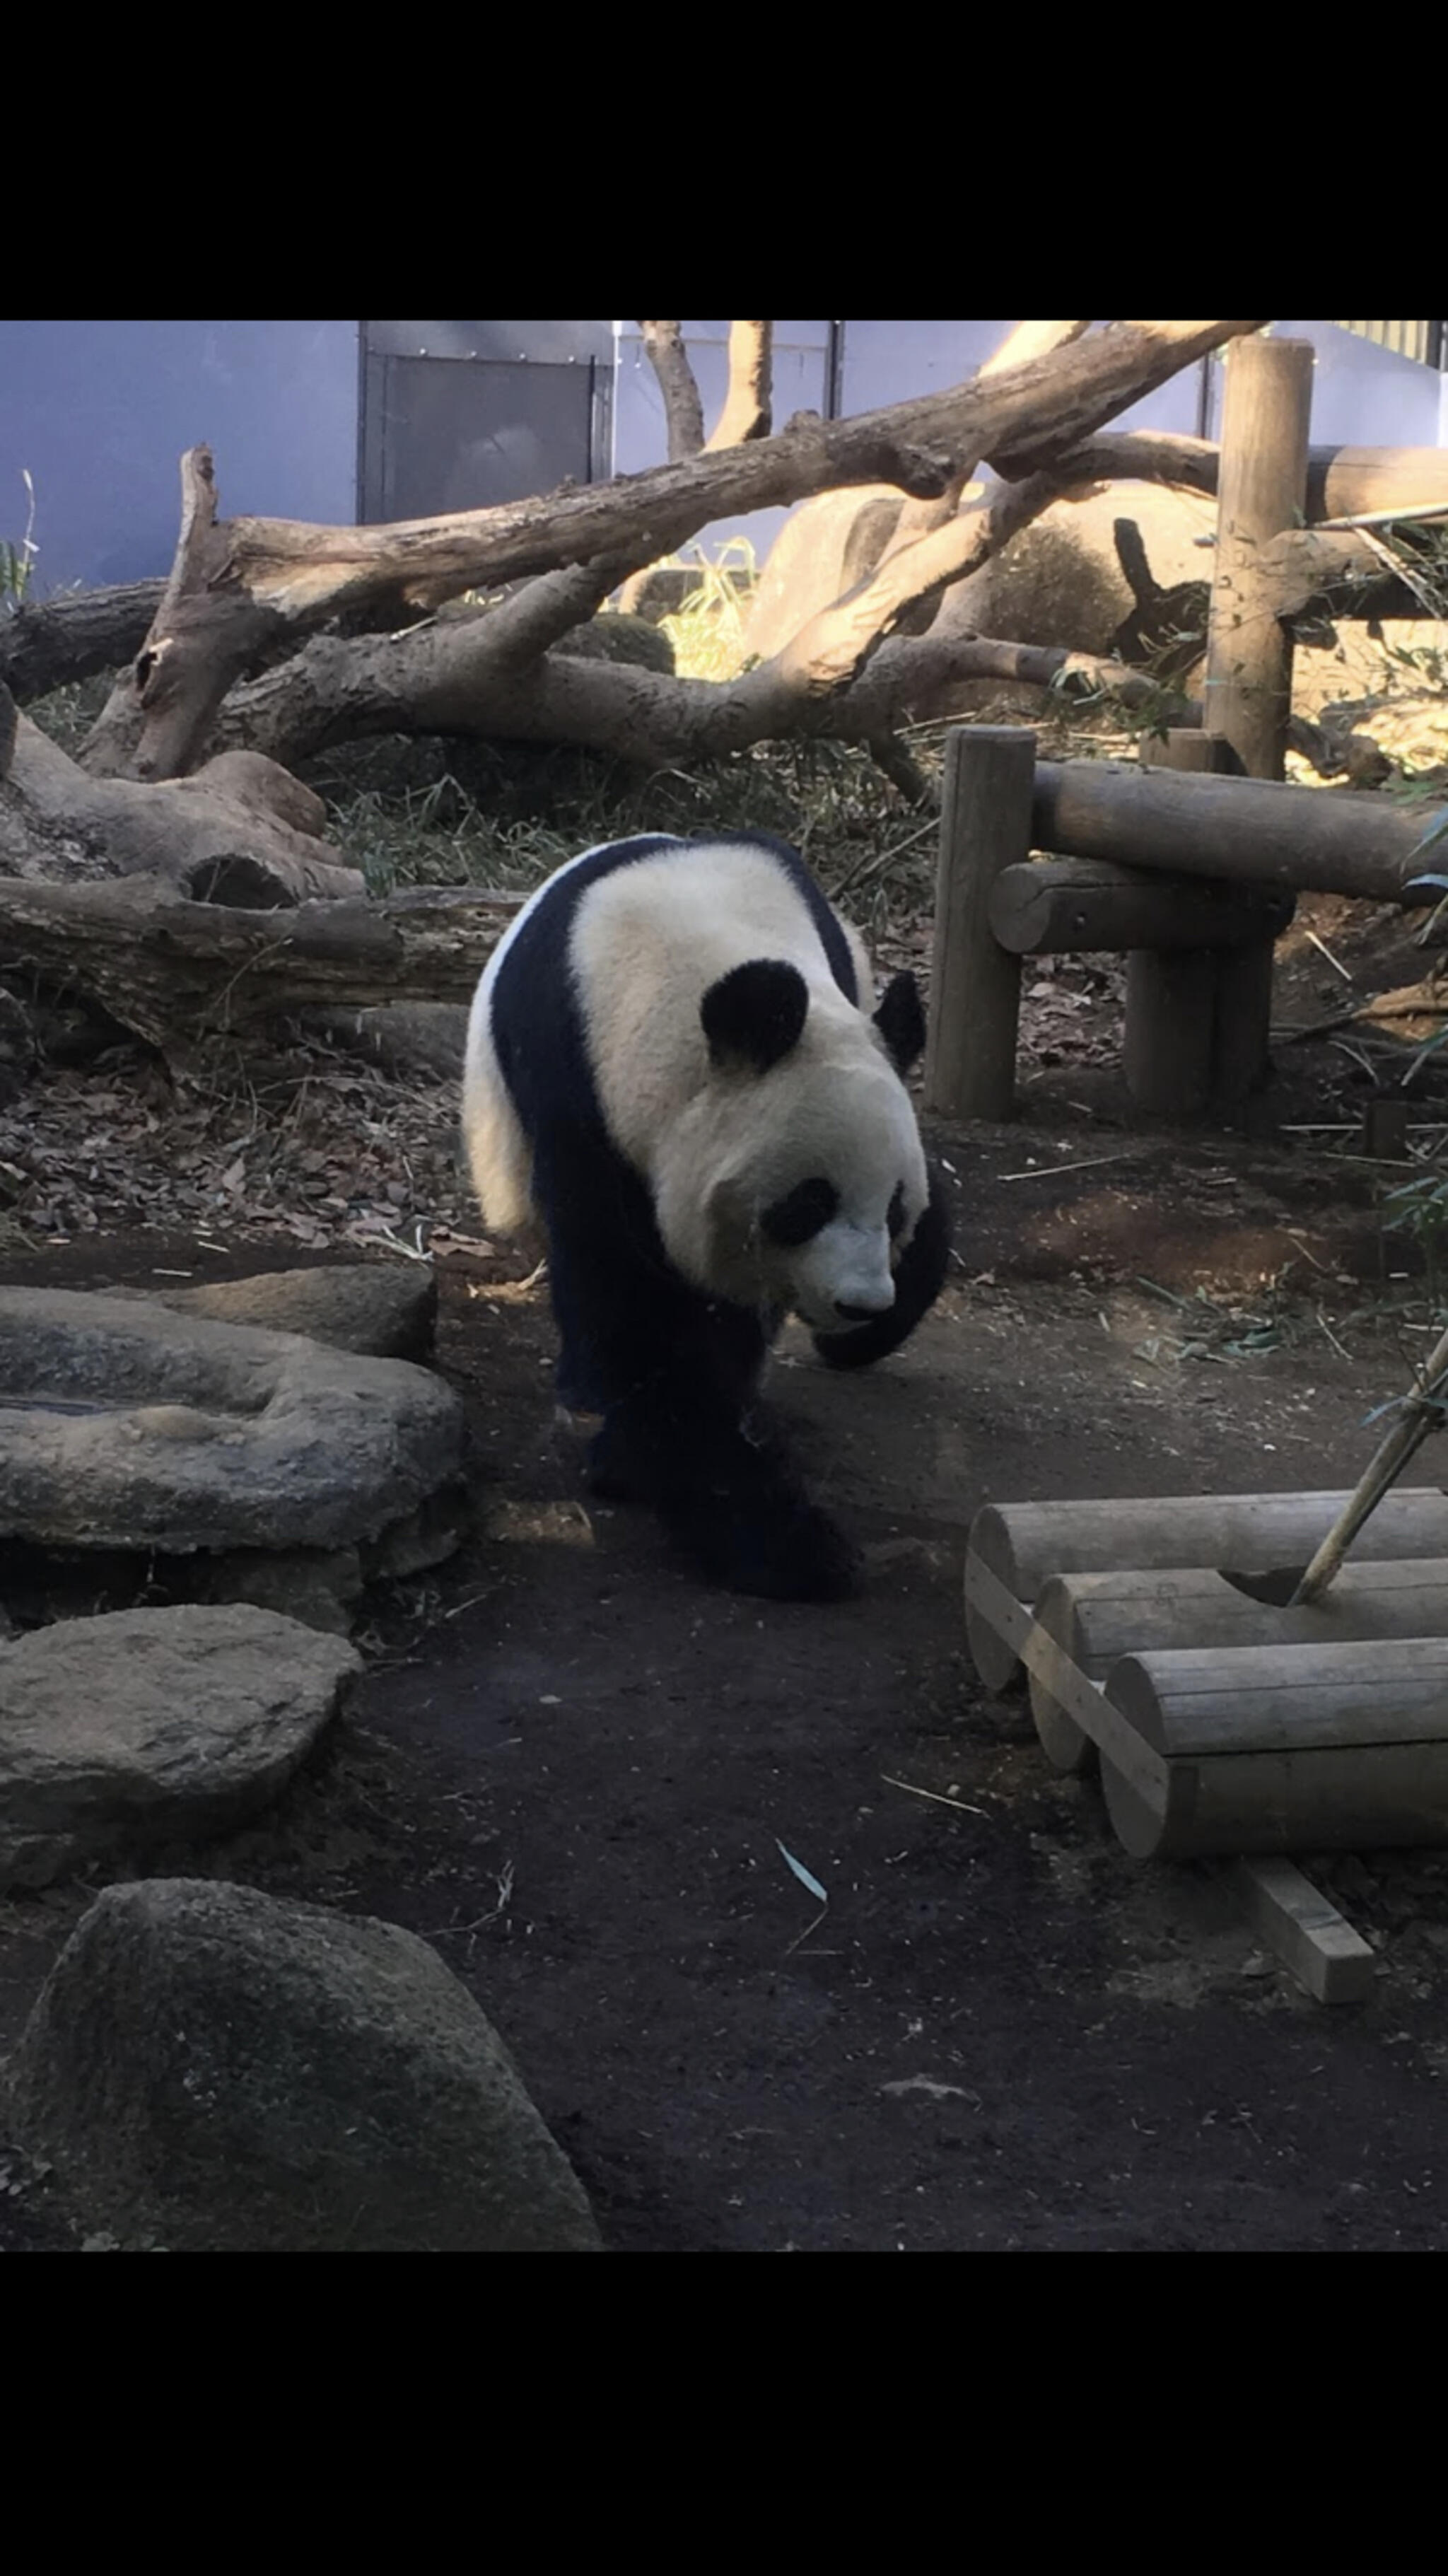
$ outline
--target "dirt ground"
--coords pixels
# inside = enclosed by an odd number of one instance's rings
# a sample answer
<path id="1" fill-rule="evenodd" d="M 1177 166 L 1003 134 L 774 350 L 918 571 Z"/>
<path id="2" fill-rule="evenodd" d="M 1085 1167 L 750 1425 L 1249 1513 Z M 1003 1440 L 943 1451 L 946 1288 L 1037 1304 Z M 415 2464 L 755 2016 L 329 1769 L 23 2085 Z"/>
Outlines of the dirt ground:
<path id="1" fill-rule="evenodd" d="M 380 1603 L 352 1710 L 268 1822 L 219 1846 L 155 1860 L 401 1921 L 430 1940 L 497 2022 L 619 2251 L 1420 2249 L 1443 2244 L 1448 2213 L 1448 1857 L 1363 1854 L 1316 1870 L 1382 1955 L 1373 1999 L 1333 2013 L 1309 2003 L 1254 1941 L 1216 1869 L 1132 1864 L 1112 1839 L 1095 1790 L 1049 1772 L 1022 1702 L 985 1695 L 965 1655 L 961 1593 L 965 1530 L 982 1500 L 1286 1488 L 1351 1481 L 1368 1453 L 1363 1413 L 1401 1385 L 1426 1304 L 1394 1314 L 1355 1285 L 1400 1262 L 1369 1208 L 1371 1175 L 1293 1144 L 1134 1136 L 1092 1108 L 1077 1070 L 1012 1127 L 936 1137 L 958 1191 L 958 1257 L 948 1293 L 907 1350 L 861 1382 L 832 1377 L 787 1338 L 770 1386 L 813 1475 L 868 1551 L 869 1596 L 845 1608 L 766 1605 L 714 1593 L 673 1564 L 649 1519 L 583 1503 L 573 1436 L 554 1414 L 546 1295 L 511 1258 L 457 1252 L 443 1261 L 439 1365 L 467 1396 L 475 1441 L 477 1523 L 452 1565 Z M 141 1284 L 160 1270 L 226 1276 L 311 1256 L 291 1241 L 203 1252 L 193 1236 L 132 1233 L 6 1256 L 0 1278 Z M 0 2051 L 11 2045 L 55 1950 L 89 1899 L 83 1887 L 0 1905 Z M 0 2149 L 0 2245 L 40 2248 L 74 2243 L 50 2184 Z M 788 1856 L 827 1891 L 822 1909 Z"/>

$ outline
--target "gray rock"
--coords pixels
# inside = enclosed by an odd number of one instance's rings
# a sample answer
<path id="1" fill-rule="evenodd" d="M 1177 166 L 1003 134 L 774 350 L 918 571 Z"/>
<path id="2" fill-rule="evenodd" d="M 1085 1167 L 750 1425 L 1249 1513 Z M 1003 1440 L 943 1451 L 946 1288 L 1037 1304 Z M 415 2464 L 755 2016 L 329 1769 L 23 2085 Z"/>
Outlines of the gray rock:
<path id="1" fill-rule="evenodd" d="M 10 2070 L 17 2142 L 52 2164 L 83 2225 L 178 2250 L 598 2250 L 598 2233 L 581 2187 L 529 2100 L 504 2045 L 463 1988 L 422 1940 L 397 1927 L 276 1900 L 253 1889 L 208 1882 L 163 1879 L 107 1889 L 74 1932 L 39 1999 Z"/>
<path id="2" fill-rule="evenodd" d="M 562 657 L 595 659 L 638 666 L 672 677 L 676 666 L 672 640 L 655 622 L 641 615 L 624 612 L 600 613 L 564 635 L 553 649 Z"/>
<path id="3" fill-rule="evenodd" d="M 237 1280 L 208 1282 L 191 1288 L 146 1290 L 145 1297 L 178 1313 L 307 1337 L 328 1347 L 373 1356 L 425 1361 L 432 1349 L 437 1306 L 437 1284 L 430 1265 L 410 1262 L 393 1266 L 350 1264 L 267 1272 Z"/>
<path id="4" fill-rule="evenodd" d="M 229 1551 L 212 1557 L 200 1568 L 200 1588 L 211 1603 L 253 1603 L 318 1630 L 342 1637 L 350 1633 L 353 1609 L 363 1592 L 365 1580 L 359 1550 L 350 1548 L 330 1551 L 303 1550 L 274 1554 L 256 1550 Z M 386 1547 L 391 1533 L 380 1543 Z"/>
<path id="5" fill-rule="evenodd" d="M 0 1289 L 0 1531 L 65 1548 L 146 1547 L 178 1553 L 239 1547 L 336 1549 L 379 1536 L 442 1488 L 459 1471 L 464 1417 L 457 1397 L 432 1374 L 402 1361 L 355 1356 L 291 1336 L 176 1313 L 152 1302 L 57 1290 Z"/>
<path id="6" fill-rule="evenodd" d="M 335 1712 L 343 1682 L 361 1666 L 352 1647 L 266 1609 L 239 1606 L 141 1609 L 60 1623 L 0 1645 L 0 1887 L 42 1887 L 96 1857 L 230 1830 L 274 1798 Z"/>

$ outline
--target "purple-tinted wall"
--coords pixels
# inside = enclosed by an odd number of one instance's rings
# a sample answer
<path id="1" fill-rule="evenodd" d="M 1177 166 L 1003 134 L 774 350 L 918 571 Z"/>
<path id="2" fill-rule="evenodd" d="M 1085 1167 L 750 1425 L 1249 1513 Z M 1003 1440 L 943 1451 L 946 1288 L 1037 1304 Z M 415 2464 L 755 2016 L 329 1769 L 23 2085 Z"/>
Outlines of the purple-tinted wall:
<path id="1" fill-rule="evenodd" d="M 354 321 L 65 321 L 0 321 L 0 539 L 22 535 L 27 504 L 21 473 L 28 468 L 36 493 L 36 584 L 43 594 L 74 583 L 103 584 L 155 575 L 169 568 L 177 537 L 180 453 L 201 441 L 213 446 L 223 511 L 349 524 L 355 517 L 358 432 L 358 324 Z"/>

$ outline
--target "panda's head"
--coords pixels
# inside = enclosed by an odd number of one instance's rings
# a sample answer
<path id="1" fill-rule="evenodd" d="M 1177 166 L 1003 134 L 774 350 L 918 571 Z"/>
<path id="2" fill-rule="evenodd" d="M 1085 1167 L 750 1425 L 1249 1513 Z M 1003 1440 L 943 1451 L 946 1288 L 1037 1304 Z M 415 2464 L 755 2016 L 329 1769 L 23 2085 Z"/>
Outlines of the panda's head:
<path id="1" fill-rule="evenodd" d="M 887 1314 L 895 1302 L 895 1270 L 927 1205 L 930 1190 L 915 1116 L 901 1076 L 924 1047 L 924 1018 L 913 977 L 896 977 L 871 1023 L 833 987 L 813 993 L 794 964 L 767 958 L 738 965 L 703 994 L 699 1018 L 707 1056 L 699 1089 L 673 1128 L 654 1171 L 656 1213 L 669 1257 L 700 1289 L 750 1307 L 792 1309 L 817 1333 L 838 1336 Z"/>

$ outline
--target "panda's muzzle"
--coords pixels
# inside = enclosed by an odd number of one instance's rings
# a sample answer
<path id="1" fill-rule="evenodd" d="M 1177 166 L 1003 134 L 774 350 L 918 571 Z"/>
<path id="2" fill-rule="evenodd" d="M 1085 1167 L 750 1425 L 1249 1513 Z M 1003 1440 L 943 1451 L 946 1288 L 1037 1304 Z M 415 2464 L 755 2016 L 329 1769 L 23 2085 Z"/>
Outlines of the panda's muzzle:
<path id="1" fill-rule="evenodd" d="M 888 1292 L 868 1303 L 852 1303 L 836 1300 L 834 1304 L 835 1313 L 844 1323 L 863 1324 L 872 1321 L 877 1316 L 890 1310 L 895 1300 L 893 1282 Z"/>

